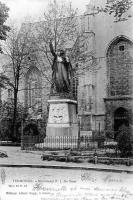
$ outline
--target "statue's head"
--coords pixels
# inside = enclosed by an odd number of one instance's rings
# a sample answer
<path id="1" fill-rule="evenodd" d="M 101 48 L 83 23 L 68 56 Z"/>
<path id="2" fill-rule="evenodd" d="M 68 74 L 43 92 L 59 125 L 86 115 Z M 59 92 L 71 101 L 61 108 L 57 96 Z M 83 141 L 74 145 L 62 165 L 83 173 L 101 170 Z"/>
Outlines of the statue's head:
<path id="1" fill-rule="evenodd" d="M 61 49 L 57 52 L 59 52 L 59 56 L 64 56 L 65 55 L 65 51 Z"/>

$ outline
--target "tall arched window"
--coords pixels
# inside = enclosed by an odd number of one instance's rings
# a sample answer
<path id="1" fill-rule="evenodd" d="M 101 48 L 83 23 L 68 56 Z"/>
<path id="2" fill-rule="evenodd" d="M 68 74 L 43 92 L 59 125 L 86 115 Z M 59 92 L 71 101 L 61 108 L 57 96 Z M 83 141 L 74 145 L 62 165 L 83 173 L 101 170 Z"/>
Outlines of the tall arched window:
<path id="1" fill-rule="evenodd" d="M 111 96 L 118 96 L 129 95 L 133 94 L 133 43 L 129 40 L 122 36 L 120 37 L 119 37 L 111 43 L 108 49 L 107 56 L 108 74 L 109 85 L 108 86 L 108 95 Z"/>
<path id="2" fill-rule="evenodd" d="M 78 76 L 75 75 L 72 80 L 72 90 L 73 96 L 75 99 L 76 100 L 77 100 L 78 94 Z"/>
<path id="3" fill-rule="evenodd" d="M 41 74 L 39 70 L 35 67 L 33 67 L 29 69 L 26 75 L 26 92 L 25 99 L 26 105 L 28 108 L 32 108 L 33 110 L 36 109 L 41 109 L 42 101 L 42 89 L 41 78 Z"/>
<path id="4" fill-rule="evenodd" d="M 78 86 L 79 82 L 78 73 L 77 74 L 78 70 L 78 65 L 77 63 L 74 69 L 73 67 L 73 76 L 71 80 L 71 84 L 72 94 L 75 100 L 77 100 L 78 96 Z"/>

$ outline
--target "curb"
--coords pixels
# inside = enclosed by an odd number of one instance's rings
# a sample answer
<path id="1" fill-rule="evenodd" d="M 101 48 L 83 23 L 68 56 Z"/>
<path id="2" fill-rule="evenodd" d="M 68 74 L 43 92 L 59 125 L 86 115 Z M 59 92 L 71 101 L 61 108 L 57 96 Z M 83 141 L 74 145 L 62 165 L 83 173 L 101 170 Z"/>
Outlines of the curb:
<path id="1" fill-rule="evenodd" d="M 14 164 L 0 164 L 0 167 L 6 167 L 21 168 L 42 168 L 47 169 L 45 168 L 54 169 L 62 169 L 77 170 L 84 170 L 99 171 L 109 172 L 120 173 L 124 173 L 133 174 L 133 170 L 119 169 L 109 169 L 105 168 L 89 167 L 73 166 L 69 166 L 53 165 L 44 165 L 28 164 L 24 164 L 20 165 Z"/>

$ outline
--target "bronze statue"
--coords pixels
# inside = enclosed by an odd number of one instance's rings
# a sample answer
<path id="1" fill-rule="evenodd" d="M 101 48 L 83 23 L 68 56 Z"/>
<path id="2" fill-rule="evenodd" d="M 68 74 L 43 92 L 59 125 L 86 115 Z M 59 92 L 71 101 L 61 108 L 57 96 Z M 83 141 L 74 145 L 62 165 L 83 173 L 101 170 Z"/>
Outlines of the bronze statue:
<path id="1" fill-rule="evenodd" d="M 62 50 L 60 50 L 58 54 L 53 50 L 53 46 L 51 41 L 50 43 L 50 50 L 54 58 L 52 66 L 52 92 L 63 93 L 69 93 L 70 89 L 70 82 L 72 70 L 72 67 L 68 57 L 66 56 L 64 51 Z"/>

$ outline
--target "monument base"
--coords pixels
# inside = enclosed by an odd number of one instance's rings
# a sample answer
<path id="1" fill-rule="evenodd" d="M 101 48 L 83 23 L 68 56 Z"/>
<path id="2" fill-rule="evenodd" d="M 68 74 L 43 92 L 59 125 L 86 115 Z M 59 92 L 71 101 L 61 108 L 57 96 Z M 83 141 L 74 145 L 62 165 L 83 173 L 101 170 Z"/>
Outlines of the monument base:
<path id="1" fill-rule="evenodd" d="M 77 115 L 76 113 L 77 101 L 76 101 L 69 99 L 53 99 L 48 101 L 49 105 L 49 114 L 48 121 L 46 129 L 46 136 L 49 137 L 54 137 L 58 136 L 63 137 L 78 137 L 79 128 L 78 125 Z"/>
<path id="2" fill-rule="evenodd" d="M 46 129 L 46 137 L 44 140 L 45 147 L 61 149 L 68 148 L 77 148 L 78 143 L 78 139 L 79 129 L 76 111 L 77 103 L 76 101 L 69 99 L 62 99 L 56 98 L 58 99 L 52 99 L 48 101 L 49 105 L 49 112 L 48 121 Z"/>

